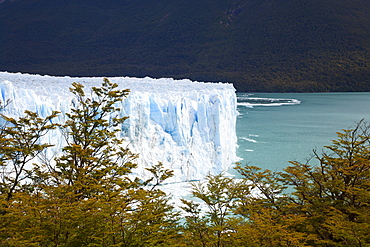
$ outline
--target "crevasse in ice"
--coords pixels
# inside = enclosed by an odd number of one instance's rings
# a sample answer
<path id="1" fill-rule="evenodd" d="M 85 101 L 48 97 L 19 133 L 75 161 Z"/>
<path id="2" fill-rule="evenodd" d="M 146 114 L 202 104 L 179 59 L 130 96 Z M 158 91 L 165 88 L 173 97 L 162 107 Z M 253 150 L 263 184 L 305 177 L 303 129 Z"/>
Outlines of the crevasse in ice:
<path id="1" fill-rule="evenodd" d="M 177 182 L 202 179 L 209 173 L 215 174 L 223 171 L 230 167 L 237 159 L 236 154 L 237 139 L 236 134 L 236 119 L 237 115 L 235 90 L 232 84 L 195 82 L 188 80 L 177 80 L 166 78 L 159 79 L 145 78 L 111 77 L 110 81 L 118 84 L 121 89 L 131 89 L 129 96 L 121 102 L 121 116 L 130 116 L 122 126 L 121 136 L 132 152 L 139 154 L 138 167 L 134 174 L 143 177 L 149 176 L 144 168 L 162 162 L 166 168 L 172 169 L 175 176 L 167 182 Z M 0 72 L 0 101 L 5 103 L 8 99 L 12 102 L 5 108 L 5 114 L 15 117 L 22 115 L 25 110 L 35 111 L 41 116 L 45 117 L 55 110 L 62 112 L 58 121 L 64 122 L 64 113 L 69 111 L 71 107 L 73 96 L 69 91 L 72 82 L 78 82 L 84 84 L 87 90 L 93 86 L 100 86 L 103 78 L 93 77 L 59 77 Z M 50 152 L 50 156 L 63 145 L 60 134 L 54 132 L 45 137 L 45 141 L 55 144 L 55 150 Z"/>

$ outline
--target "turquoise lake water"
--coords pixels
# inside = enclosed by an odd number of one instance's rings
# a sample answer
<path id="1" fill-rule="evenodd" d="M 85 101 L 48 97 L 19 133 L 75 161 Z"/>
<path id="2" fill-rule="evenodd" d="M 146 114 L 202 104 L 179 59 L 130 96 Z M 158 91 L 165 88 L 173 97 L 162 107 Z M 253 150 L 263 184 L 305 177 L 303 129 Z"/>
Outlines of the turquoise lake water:
<path id="1" fill-rule="evenodd" d="M 237 156 L 243 159 L 239 162 L 246 165 L 246 163 L 275 171 L 279 171 L 283 168 L 289 165 L 288 161 L 295 161 L 305 162 L 312 154 L 313 148 L 320 152 L 325 145 L 330 145 L 332 140 L 337 138 L 336 132 L 354 127 L 356 123 L 363 119 L 370 123 L 370 92 L 364 93 L 287 93 L 283 94 L 271 93 L 258 93 L 252 94 L 238 93 L 238 110 L 240 114 L 237 120 L 237 127 L 238 145 Z"/>

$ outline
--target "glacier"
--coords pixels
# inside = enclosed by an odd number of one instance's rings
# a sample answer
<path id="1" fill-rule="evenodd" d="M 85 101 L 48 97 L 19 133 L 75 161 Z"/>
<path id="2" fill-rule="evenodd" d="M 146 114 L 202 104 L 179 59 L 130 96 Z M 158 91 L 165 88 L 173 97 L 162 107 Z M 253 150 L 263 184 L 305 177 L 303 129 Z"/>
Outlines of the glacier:
<path id="1" fill-rule="evenodd" d="M 130 116 L 121 127 L 120 136 L 125 140 L 124 145 L 128 146 L 133 153 L 137 153 L 139 157 L 136 161 L 138 167 L 133 174 L 143 178 L 150 176 L 145 168 L 162 161 L 165 168 L 174 170 L 174 175 L 167 183 L 201 180 L 208 174 L 217 174 L 228 169 L 238 160 L 236 156 L 237 140 L 236 132 L 237 104 L 235 89 L 231 83 L 210 83 L 190 81 L 186 79 L 178 80 L 167 78 L 155 79 L 151 78 L 113 77 L 107 77 L 110 81 L 118 84 L 120 89 L 130 89 L 130 94 L 118 105 L 121 109 L 120 116 Z M 36 112 L 43 117 L 48 116 L 54 109 L 61 112 L 58 121 L 63 122 L 65 113 L 70 111 L 74 95 L 68 90 L 72 82 L 78 82 L 85 86 L 86 91 L 93 86 L 100 86 L 104 77 L 64 77 L 33 75 L 29 74 L 0 72 L 0 101 L 5 102 L 10 99 L 10 104 L 5 108 L 3 114 L 14 117 L 21 116 L 26 109 Z M 54 131 L 49 133 L 45 141 L 54 144 L 57 151 L 63 145 L 61 135 Z"/>

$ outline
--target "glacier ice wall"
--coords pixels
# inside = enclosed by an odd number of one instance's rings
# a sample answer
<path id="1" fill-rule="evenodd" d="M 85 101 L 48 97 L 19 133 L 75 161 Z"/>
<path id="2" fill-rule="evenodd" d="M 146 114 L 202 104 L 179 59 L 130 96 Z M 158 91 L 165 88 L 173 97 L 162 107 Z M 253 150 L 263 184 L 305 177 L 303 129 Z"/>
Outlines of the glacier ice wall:
<path id="1" fill-rule="evenodd" d="M 194 82 L 186 80 L 116 77 L 109 78 L 109 80 L 118 84 L 121 89 L 131 89 L 129 96 L 121 102 L 121 116 L 130 116 L 122 126 L 121 136 L 125 139 L 125 144 L 135 153 L 140 154 L 137 162 L 139 166 L 135 171 L 137 175 L 145 177 L 149 174 L 144 168 L 161 161 L 165 167 L 173 170 L 175 175 L 169 182 L 176 182 L 203 179 L 208 173 L 215 174 L 228 169 L 236 160 L 237 139 L 236 134 L 236 119 L 237 115 L 235 90 L 232 84 Z M 5 110 L 5 114 L 13 116 L 20 116 L 26 110 L 36 111 L 43 118 L 55 110 L 63 112 L 58 120 L 63 122 L 63 113 L 68 112 L 71 106 L 73 95 L 68 91 L 72 82 L 79 82 L 86 86 L 86 90 L 94 86 L 100 86 L 103 78 L 83 78 L 59 77 L 0 72 L 0 101 L 4 102 L 10 99 L 11 103 Z M 47 141 L 54 143 L 57 147 L 62 145 L 61 136 L 54 132 L 47 137 Z"/>

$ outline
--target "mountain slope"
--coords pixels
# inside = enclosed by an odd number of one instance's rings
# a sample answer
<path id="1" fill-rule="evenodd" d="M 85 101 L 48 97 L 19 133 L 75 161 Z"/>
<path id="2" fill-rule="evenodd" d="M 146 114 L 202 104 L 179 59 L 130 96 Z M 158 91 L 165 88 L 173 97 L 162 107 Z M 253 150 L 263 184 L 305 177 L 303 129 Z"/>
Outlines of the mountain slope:
<path id="1" fill-rule="evenodd" d="M 68 0 L 7 0 L 0 5 L 1 27 L 0 70 L 15 71 L 57 75 L 90 76 L 138 76 L 189 78 L 195 80 L 233 82 L 238 91 L 370 91 L 370 1 L 362 0 L 185 0 L 109 0 L 105 1 L 89 0 L 74 1 Z"/>

